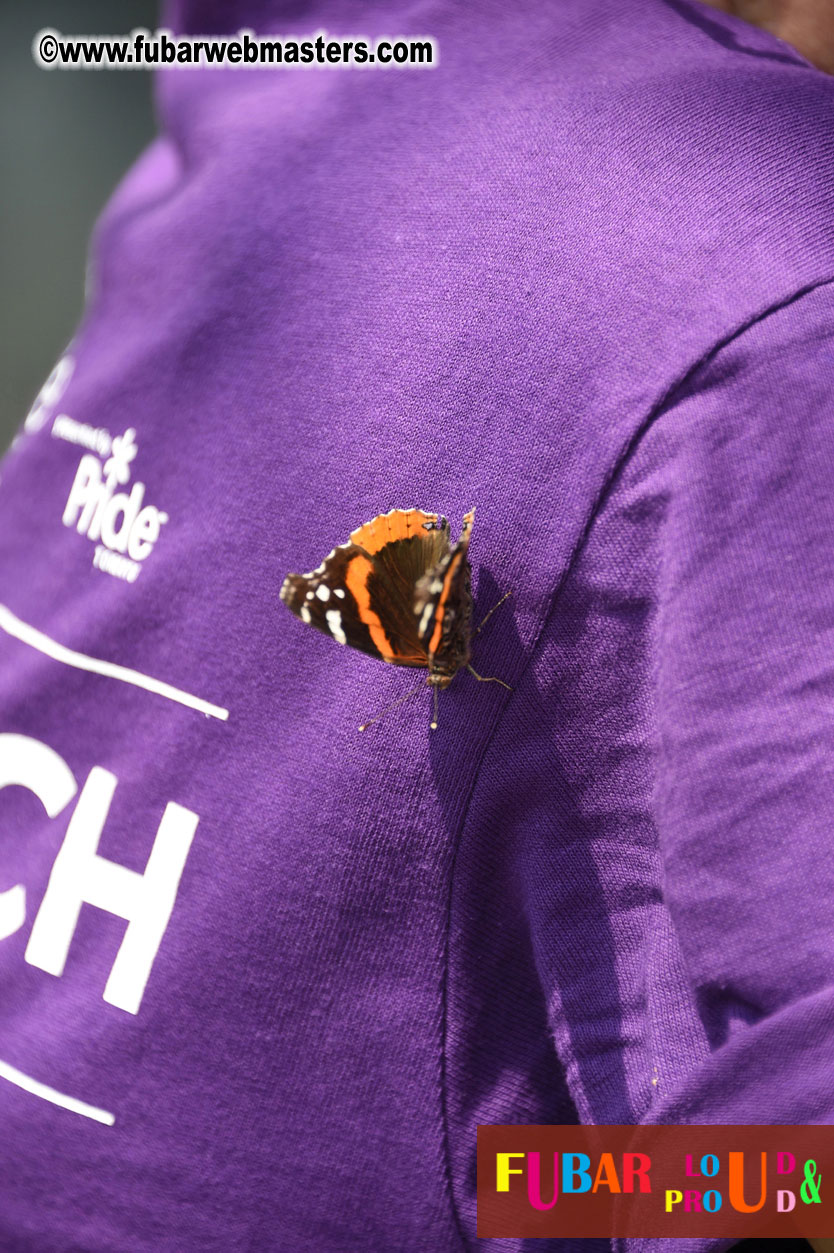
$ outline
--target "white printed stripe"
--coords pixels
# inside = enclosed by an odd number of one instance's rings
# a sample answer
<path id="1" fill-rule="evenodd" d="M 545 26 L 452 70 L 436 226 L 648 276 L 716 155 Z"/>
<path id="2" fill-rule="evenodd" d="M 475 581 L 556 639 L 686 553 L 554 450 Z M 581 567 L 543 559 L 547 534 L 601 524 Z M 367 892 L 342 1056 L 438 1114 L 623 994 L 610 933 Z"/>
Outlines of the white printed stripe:
<path id="1" fill-rule="evenodd" d="M 17 618 L 7 607 L 0 605 L 0 630 L 41 652 L 56 661 L 82 670 L 117 679 L 221 720 L 228 720 L 229 711 L 158 680 L 126 667 L 77 652 L 64 646 Z"/>
<path id="2" fill-rule="evenodd" d="M 111 1113 L 71 1097 L 43 1084 L 4 1062 L 0 1061 L 0 1076 L 33 1095 L 66 1109 L 112 1127 L 116 1117 Z"/>

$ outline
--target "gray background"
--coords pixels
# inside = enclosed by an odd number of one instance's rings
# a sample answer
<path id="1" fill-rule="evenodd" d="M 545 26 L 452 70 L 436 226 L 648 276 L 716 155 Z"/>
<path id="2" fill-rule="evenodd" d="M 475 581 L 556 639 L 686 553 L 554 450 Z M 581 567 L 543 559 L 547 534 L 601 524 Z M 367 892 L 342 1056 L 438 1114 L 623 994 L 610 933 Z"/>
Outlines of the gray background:
<path id="1" fill-rule="evenodd" d="M 31 56 L 32 37 L 45 26 L 69 34 L 126 34 L 139 25 L 153 30 L 158 24 L 157 0 L 19 0 L 0 0 L 0 449 L 4 449 L 74 331 L 81 314 L 87 247 L 92 225 L 117 182 L 153 135 L 152 76 L 147 72 L 40 70 Z"/>

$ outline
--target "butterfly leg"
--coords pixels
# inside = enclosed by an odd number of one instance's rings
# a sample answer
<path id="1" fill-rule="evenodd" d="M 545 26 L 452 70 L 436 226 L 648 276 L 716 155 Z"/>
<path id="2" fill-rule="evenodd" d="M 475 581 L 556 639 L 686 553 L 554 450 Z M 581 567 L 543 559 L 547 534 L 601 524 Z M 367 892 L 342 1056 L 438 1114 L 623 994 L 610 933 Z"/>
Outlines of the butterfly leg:
<path id="1" fill-rule="evenodd" d="M 494 676 L 482 676 L 476 672 L 471 665 L 467 665 L 467 669 L 478 681 L 485 682 L 496 682 L 500 684 L 510 691 L 513 691 L 512 687 L 501 679 Z"/>
<path id="2" fill-rule="evenodd" d="M 389 712 L 414 696 L 424 688 L 426 681 L 425 681 L 391 704 L 385 707 L 378 715 L 362 724 L 358 728 L 360 732 L 365 731 L 367 728 L 380 720 Z M 437 692 L 435 688 L 435 719 L 436 717 L 436 710 Z"/>
<path id="3" fill-rule="evenodd" d="M 513 594 L 512 591 L 508 591 L 489 611 L 476 629 L 474 635 L 479 634 L 491 617 L 502 604 Z"/>

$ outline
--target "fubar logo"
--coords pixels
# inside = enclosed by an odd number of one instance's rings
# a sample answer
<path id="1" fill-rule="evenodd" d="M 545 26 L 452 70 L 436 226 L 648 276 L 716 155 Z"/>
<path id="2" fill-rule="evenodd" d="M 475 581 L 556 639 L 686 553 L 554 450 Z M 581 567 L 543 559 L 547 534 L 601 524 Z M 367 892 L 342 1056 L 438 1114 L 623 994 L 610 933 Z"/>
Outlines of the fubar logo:
<path id="1" fill-rule="evenodd" d="M 130 464 L 137 455 L 136 432 L 131 428 L 111 440 L 105 431 L 96 431 L 96 447 L 96 452 L 87 453 L 81 457 L 62 517 L 63 524 L 78 531 L 96 545 L 93 555 L 93 566 L 132 583 L 139 576 L 143 563 L 153 550 L 169 515 L 151 504 L 145 504 L 146 484 L 135 481 L 129 491 L 116 490 L 128 484 L 131 476 Z M 51 434 L 77 442 L 87 442 L 79 437 L 86 431 L 63 414 L 55 420 Z"/>

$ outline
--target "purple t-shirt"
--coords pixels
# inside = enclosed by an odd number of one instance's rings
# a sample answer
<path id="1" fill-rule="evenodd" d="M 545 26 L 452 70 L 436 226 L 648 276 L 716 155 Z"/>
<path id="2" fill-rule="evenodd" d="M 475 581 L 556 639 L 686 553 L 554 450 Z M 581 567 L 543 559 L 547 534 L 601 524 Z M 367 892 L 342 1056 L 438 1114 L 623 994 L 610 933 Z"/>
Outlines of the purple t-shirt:
<path id="1" fill-rule="evenodd" d="M 834 287 L 834 83 L 773 37 L 691 0 L 561 0 L 561 4 L 192 2 L 168 12 L 176 31 L 433 35 L 440 59 L 433 70 L 162 71 L 157 83 L 161 135 L 119 188 L 95 231 L 86 318 L 3 467 L 0 488 L 0 1127 L 0 1247 L 13 1251 L 234 1250 L 443 1253 L 475 1248 L 474 1157 L 478 1122 L 828 1122 L 834 1120 L 834 878 L 830 818 L 834 793 Z M 360 736 L 356 725 L 409 689 L 416 673 L 383 665 L 304 626 L 277 599 L 284 574 L 313 568 L 360 523 L 393 507 L 417 506 L 458 519 L 474 504 L 475 618 L 513 591 L 475 644 L 474 665 L 514 690 L 460 676 L 440 698 L 440 729 L 431 734 L 428 690 Z"/>

